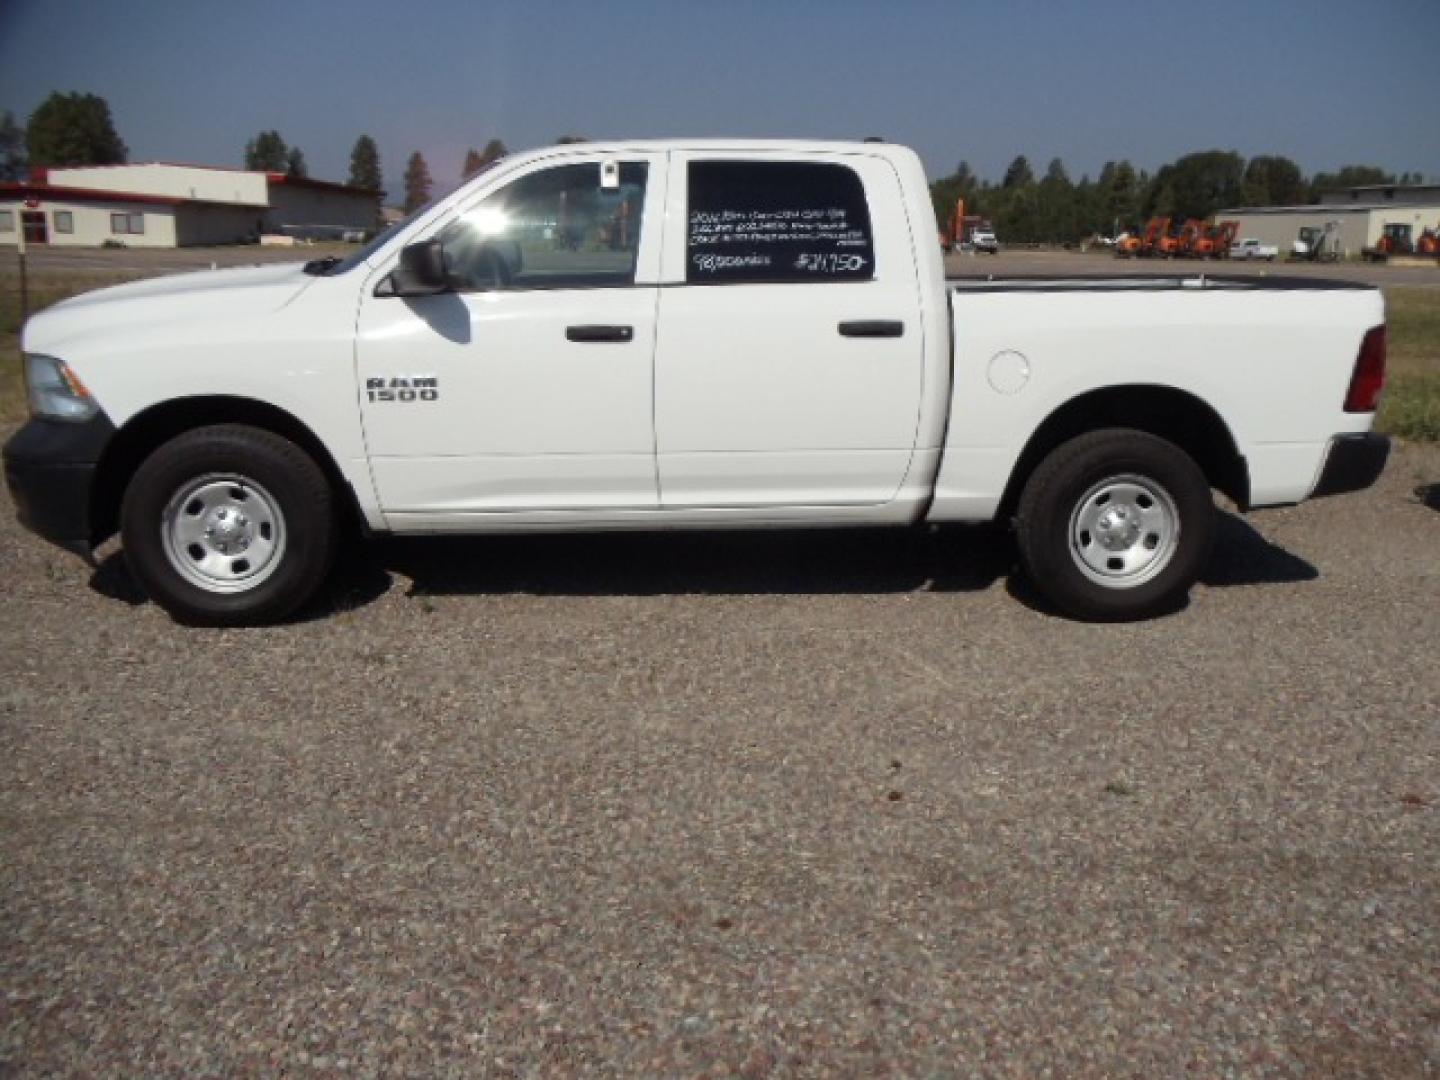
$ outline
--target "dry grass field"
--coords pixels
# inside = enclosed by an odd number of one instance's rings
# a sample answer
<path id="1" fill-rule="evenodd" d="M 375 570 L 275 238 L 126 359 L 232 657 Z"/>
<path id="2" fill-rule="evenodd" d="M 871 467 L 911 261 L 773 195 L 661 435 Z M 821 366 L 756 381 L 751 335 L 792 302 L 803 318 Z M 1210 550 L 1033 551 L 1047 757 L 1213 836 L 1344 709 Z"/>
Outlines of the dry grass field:
<path id="1" fill-rule="evenodd" d="M 1388 338 L 1388 385 L 1378 420 L 1380 429 L 1412 440 L 1434 442 L 1440 441 L 1440 290 L 1431 288 L 1398 287 L 1386 289 Z"/>

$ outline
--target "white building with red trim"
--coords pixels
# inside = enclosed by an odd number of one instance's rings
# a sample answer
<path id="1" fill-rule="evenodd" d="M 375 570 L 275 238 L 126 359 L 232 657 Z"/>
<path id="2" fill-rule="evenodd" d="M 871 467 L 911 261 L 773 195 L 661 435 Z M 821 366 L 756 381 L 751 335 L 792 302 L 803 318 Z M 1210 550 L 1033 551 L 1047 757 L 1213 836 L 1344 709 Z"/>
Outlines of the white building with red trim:
<path id="1" fill-rule="evenodd" d="M 381 192 L 278 173 L 160 162 L 104 166 L 36 168 L 27 182 L 0 184 L 0 244 L 16 244 L 23 229 L 27 244 L 99 246 L 108 242 L 134 247 L 170 247 L 251 242 L 266 233 L 321 238 L 373 232 L 379 219 Z"/>

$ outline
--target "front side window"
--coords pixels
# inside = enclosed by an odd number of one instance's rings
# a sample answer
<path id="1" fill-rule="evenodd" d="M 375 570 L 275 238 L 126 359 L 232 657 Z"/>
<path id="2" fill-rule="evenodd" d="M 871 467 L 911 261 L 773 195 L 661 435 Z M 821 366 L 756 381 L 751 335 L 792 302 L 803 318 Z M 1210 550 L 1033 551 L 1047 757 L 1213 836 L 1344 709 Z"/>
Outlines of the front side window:
<path id="1" fill-rule="evenodd" d="M 867 202 L 859 175 L 846 165 L 827 163 L 737 161 L 694 161 L 688 166 L 687 283 L 700 284 L 775 282 L 862 281 L 874 278 L 874 248 Z"/>
<path id="2" fill-rule="evenodd" d="M 643 163 L 621 163 L 617 181 L 603 186 L 600 163 L 555 166 L 523 177 L 468 210 L 439 234 L 446 265 L 455 287 L 461 290 L 583 288 L 628 286 L 634 283 L 648 166 Z"/>
<path id="3" fill-rule="evenodd" d="M 72 234 L 74 230 L 73 223 L 73 212 L 69 211 L 54 211 L 54 225 L 56 233 L 68 234 Z"/>

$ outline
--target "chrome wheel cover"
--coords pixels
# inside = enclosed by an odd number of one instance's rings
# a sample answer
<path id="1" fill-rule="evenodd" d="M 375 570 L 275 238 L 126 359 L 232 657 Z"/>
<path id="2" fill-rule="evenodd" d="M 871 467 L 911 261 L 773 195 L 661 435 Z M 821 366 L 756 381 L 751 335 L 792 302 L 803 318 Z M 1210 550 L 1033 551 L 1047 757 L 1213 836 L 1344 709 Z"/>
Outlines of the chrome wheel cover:
<path id="1" fill-rule="evenodd" d="M 271 577 L 281 564 L 286 546 L 285 520 L 277 502 L 263 487 L 242 475 L 212 473 L 192 479 L 179 487 L 166 505 L 161 522 L 162 546 L 172 568 L 186 581 L 205 591 L 218 594 L 234 594 L 252 590 Z"/>
<path id="2" fill-rule="evenodd" d="M 1166 489 L 1148 477 L 1126 474 L 1104 479 L 1090 488 L 1076 504 L 1071 514 L 1068 534 L 1069 548 L 1074 563 L 1086 578 L 1108 589 L 1132 589 L 1154 579 L 1169 565 L 1178 547 L 1180 535 L 1180 515 L 1173 499 Z"/>

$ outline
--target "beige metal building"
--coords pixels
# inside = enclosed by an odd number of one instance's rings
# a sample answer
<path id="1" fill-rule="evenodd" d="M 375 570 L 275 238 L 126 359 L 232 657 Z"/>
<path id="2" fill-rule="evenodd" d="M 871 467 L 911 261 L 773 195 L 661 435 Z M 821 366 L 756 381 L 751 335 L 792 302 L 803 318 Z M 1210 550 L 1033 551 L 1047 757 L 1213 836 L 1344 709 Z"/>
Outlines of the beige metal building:
<path id="1" fill-rule="evenodd" d="M 0 184 L 0 244 L 17 242 L 22 228 L 28 244 L 95 246 L 110 242 L 137 247 L 164 247 L 251 242 L 268 233 L 310 237 L 341 237 L 372 232 L 378 223 L 381 192 L 275 173 L 159 162 L 125 165 L 36 169 L 27 183 Z"/>
<path id="2" fill-rule="evenodd" d="M 1323 229 L 1332 221 L 1337 227 L 1337 241 L 1340 252 L 1347 256 L 1358 256 L 1363 250 L 1374 248 L 1387 229 L 1406 231 L 1411 244 L 1415 243 L 1426 229 L 1440 231 L 1440 185 L 1376 185 L 1350 188 L 1324 194 L 1320 203 L 1307 205 L 1226 209 L 1215 212 L 1215 221 L 1233 220 L 1239 223 L 1237 239 L 1254 238 L 1288 253 L 1303 228 Z"/>

